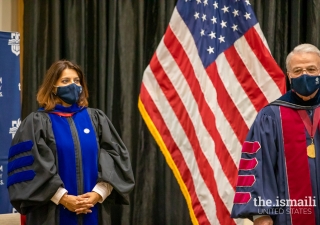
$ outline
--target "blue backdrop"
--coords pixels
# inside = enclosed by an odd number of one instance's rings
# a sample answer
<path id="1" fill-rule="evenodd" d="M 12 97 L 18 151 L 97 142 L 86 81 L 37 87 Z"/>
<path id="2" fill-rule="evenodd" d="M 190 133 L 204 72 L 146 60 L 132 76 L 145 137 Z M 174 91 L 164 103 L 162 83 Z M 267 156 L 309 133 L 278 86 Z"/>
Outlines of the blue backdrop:
<path id="1" fill-rule="evenodd" d="M 11 141 L 16 132 L 16 131 L 20 124 L 21 107 L 20 100 L 20 61 L 19 57 L 20 53 L 20 34 L 15 32 L 0 32 L 0 214 L 14 212 L 9 200 L 6 181 L 7 181 L 7 161 L 8 151 L 10 147 Z"/>

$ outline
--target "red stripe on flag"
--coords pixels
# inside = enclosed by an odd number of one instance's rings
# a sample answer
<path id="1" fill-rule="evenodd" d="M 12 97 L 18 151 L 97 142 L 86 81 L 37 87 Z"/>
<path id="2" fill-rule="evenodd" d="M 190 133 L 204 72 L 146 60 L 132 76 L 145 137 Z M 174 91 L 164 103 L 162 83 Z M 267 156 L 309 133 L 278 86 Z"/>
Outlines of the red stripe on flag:
<path id="1" fill-rule="evenodd" d="M 245 141 L 242 148 L 242 153 L 246 153 L 251 154 L 257 153 L 260 148 L 261 148 L 260 143 L 258 141 L 252 142 Z"/>
<path id="2" fill-rule="evenodd" d="M 239 56 L 234 46 L 232 46 L 224 52 L 225 55 L 236 77 L 255 108 L 259 112 L 264 106 L 268 104 L 268 101 L 264 95 L 264 94 L 258 86 L 240 57 Z"/>
<path id="3" fill-rule="evenodd" d="M 239 165 L 239 170 L 251 170 L 255 168 L 257 166 L 258 162 L 256 158 L 249 159 L 241 158 Z"/>
<path id="4" fill-rule="evenodd" d="M 194 70 L 190 62 L 188 57 L 180 43 L 172 31 L 169 26 L 164 38 L 164 42 L 166 46 L 182 72 L 182 74 L 185 78 L 190 88 L 195 100 L 198 104 L 199 111 L 204 125 L 211 136 L 215 143 L 215 152 L 220 162 L 222 169 L 230 183 L 234 188 L 236 183 L 236 177 L 233 175 L 237 173 L 237 167 L 232 158 L 228 150 L 223 142 L 215 124 L 216 119 L 207 102 L 204 96 L 202 91 L 198 80 L 195 75 Z"/>
<path id="5" fill-rule="evenodd" d="M 259 35 L 254 27 L 252 27 L 243 35 L 246 39 L 252 50 L 262 65 L 269 75 L 277 85 L 283 95 L 286 91 L 286 86 L 284 77 L 285 77 L 284 73 L 273 58 L 273 57 L 262 41 Z"/>
<path id="6" fill-rule="evenodd" d="M 218 73 L 216 63 L 213 63 L 209 66 L 208 66 L 206 70 L 209 77 L 212 83 L 216 90 L 218 103 L 224 115 L 228 121 L 240 143 L 243 143 L 249 130 L 249 129 L 237 107 L 235 105 L 233 101 L 230 97 Z"/>
<path id="7" fill-rule="evenodd" d="M 220 223 L 235 224 L 234 220 L 230 218 L 230 214 L 224 203 L 221 198 L 218 192 L 216 179 L 215 181 L 214 177 L 214 173 L 213 169 L 210 165 L 202 150 L 198 139 L 196 133 L 195 129 L 186 109 L 174 87 L 160 64 L 156 55 L 154 56 L 150 63 L 150 67 L 155 77 L 167 99 L 178 119 L 185 132 L 190 143 L 193 149 L 196 161 L 201 175 L 210 192 L 215 200 L 217 217 Z M 167 36 L 168 30 L 167 32 L 165 36 Z M 213 123 L 213 121 L 210 122 Z"/>
<path id="8" fill-rule="evenodd" d="M 234 202 L 236 204 L 246 204 L 250 201 L 251 197 L 251 196 L 250 192 L 237 192 L 235 193 Z"/>
<path id="9" fill-rule="evenodd" d="M 254 184 L 256 180 L 254 175 L 239 175 L 238 178 L 237 187 L 250 187 Z"/>
<path id="10" fill-rule="evenodd" d="M 153 122 L 158 131 L 162 138 L 172 158 L 175 163 L 186 186 L 191 197 L 192 207 L 199 224 L 209 224 L 209 221 L 202 207 L 196 194 L 192 176 L 190 171 L 188 167 L 180 150 L 173 139 L 169 130 L 164 121 L 162 116 L 154 102 L 152 98 L 149 94 L 143 83 L 142 82 L 140 93 L 140 98 L 149 116 Z"/>

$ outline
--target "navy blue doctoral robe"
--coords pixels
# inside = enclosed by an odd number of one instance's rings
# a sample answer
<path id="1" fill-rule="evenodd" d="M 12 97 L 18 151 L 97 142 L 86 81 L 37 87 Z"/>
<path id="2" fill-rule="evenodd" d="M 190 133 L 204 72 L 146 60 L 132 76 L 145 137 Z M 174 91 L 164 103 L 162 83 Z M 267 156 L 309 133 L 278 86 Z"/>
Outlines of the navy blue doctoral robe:
<path id="1" fill-rule="evenodd" d="M 21 214 L 27 214 L 27 225 L 105 225 L 110 224 L 110 202 L 124 204 L 129 204 L 128 193 L 134 188 L 134 180 L 128 151 L 109 120 L 101 110 L 83 107 L 79 107 L 75 104 L 70 107 L 64 107 L 58 104 L 52 112 L 38 111 L 29 115 L 21 124 L 12 142 L 12 146 L 9 151 L 8 176 L 8 187 L 11 203 Z M 76 215 L 60 205 L 56 205 L 50 200 L 59 187 L 65 187 L 70 195 L 78 195 L 92 191 L 93 187 L 100 181 L 109 183 L 113 186 L 113 190 L 109 197 L 101 204 L 97 203 L 92 209 L 92 213 Z"/>
<path id="2" fill-rule="evenodd" d="M 239 167 L 238 180 L 231 217 L 236 218 L 248 218 L 252 220 L 254 215 L 270 215 L 273 220 L 275 225 L 316 224 L 320 224 L 320 203 L 319 199 L 320 187 L 320 140 L 319 125 L 316 124 L 317 128 L 314 137 L 314 141 L 316 152 L 316 158 L 311 158 L 307 156 L 307 146 L 311 144 L 311 139 L 297 110 L 305 110 L 312 120 L 315 109 L 319 108 L 319 92 L 312 100 L 306 101 L 302 101 L 294 92 L 290 91 L 283 96 L 260 111 L 251 128 L 244 143 Z"/>

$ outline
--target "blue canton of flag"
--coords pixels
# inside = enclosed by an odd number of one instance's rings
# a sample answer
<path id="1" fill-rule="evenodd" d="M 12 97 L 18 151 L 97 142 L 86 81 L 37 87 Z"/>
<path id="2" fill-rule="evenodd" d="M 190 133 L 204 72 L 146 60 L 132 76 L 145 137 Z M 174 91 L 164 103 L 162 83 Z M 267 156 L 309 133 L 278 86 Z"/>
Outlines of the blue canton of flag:
<path id="1" fill-rule="evenodd" d="M 211 64 L 218 56 L 220 54 L 230 47 L 239 38 L 253 26 L 258 23 L 248 0 L 244 1 L 238 0 L 219 0 L 221 1 L 200 0 L 194 1 L 187 0 L 177 2 L 177 9 L 193 36 L 201 59 L 205 67 Z"/>

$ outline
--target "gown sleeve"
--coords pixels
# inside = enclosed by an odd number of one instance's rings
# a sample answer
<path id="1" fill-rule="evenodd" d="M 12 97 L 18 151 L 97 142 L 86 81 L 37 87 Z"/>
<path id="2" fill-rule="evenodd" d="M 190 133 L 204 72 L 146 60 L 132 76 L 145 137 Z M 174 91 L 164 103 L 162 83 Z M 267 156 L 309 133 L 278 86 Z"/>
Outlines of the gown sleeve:
<path id="1" fill-rule="evenodd" d="M 279 126 L 275 119 L 274 112 L 270 107 L 266 107 L 259 113 L 252 126 L 242 147 L 241 159 L 239 164 L 238 179 L 231 217 L 236 218 L 247 218 L 253 221 L 253 216 L 267 214 L 266 212 L 277 212 L 275 204 L 278 201 L 279 191 L 277 184 L 277 172 L 278 168 L 277 164 L 279 147 L 278 142 L 279 136 L 277 126 Z M 270 203 L 266 203 L 267 200 Z"/>
<path id="2" fill-rule="evenodd" d="M 134 180 L 133 173 L 131 165 L 129 153 L 127 149 L 111 122 L 104 113 L 100 110 L 91 108 L 89 112 L 96 130 L 99 147 L 99 161 L 98 182 L 106 182 L 112 185 L 113 189 L 111 193 L 104 202 L 110 202 L 120 204 L 129 204 L 129 198 L 128 193 L 133 189 L 134 185 Z"/>
<path id="3" fill-rule="evenodd" d="M 8 162 L 8 177 L 7 184 L 10 200 L 12 205 L 19 213 L 24 214 L 28 213 L 33 209 L 49 202 L 51 198 L 63 183 L 60 177 L 57 173 L 56 160 L 56 152 L 54 138 L 51 127 L 51 123 L 46 113 L 38 112 L 34 113 L 31 113 L 27 118 L 23 120 L 14 137 L 9 151 Z"/>

